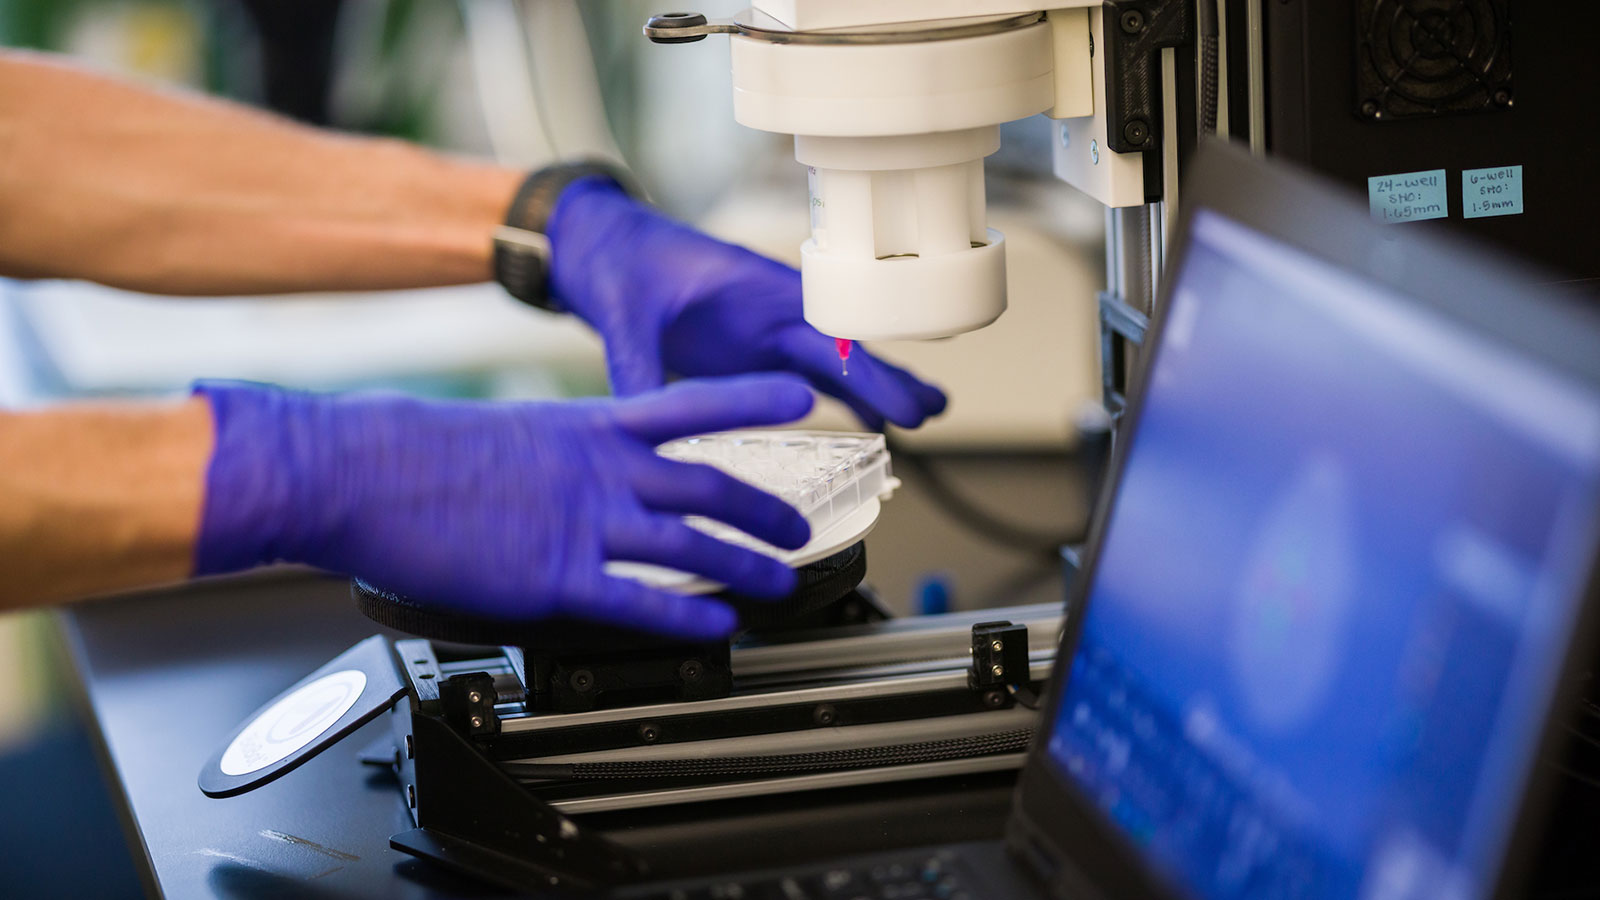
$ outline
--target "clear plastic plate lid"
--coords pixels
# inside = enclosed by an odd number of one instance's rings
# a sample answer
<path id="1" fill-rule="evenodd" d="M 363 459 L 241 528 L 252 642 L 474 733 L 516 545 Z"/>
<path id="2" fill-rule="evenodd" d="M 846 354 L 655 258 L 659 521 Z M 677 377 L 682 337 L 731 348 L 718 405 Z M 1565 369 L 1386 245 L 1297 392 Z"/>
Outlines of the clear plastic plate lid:
<path id="1" fill-rule="evenodd" d="M 739 431 L 716 433 L 678 440 L 658 447 L 658 454 L 671 459 L 712 465 L 785 500 L 798 509 L 811 525 L 812 540 L 797 550 L 783 550 L 756 539 L 731 526 L 701 517 L 685 517 L 686 523 L 718 539 L 772 556 L 795 567 L 830 556 L 864 537 L 876 523 L 881 499 L 898 487 L 900 482 L 892 476 L 884 438 L 881 434 L 804 431 Z M 704 579 L 674 570 L 633 562 L 613 561 L 606 563 L 608 573 L 691 594 L 716 590 L 719 586 Z"/>
<path id="2" fill-rule="evenodd" d="M 871 433 L 841 433 L 794 431 L 733 431 L 686 438 L 658 447 L 659 454 L 674 460 L 710 464 L 783 499 L 797 509 L 810 523 L 813 535 L 820 535 L 870 501 L 891 492 L 899 483 L 892 477 L 884 435 Z M 692 517 L 687 521 L 717 537 L 727 539 L 725 532 L 741 533 L 719 523 Z"/>

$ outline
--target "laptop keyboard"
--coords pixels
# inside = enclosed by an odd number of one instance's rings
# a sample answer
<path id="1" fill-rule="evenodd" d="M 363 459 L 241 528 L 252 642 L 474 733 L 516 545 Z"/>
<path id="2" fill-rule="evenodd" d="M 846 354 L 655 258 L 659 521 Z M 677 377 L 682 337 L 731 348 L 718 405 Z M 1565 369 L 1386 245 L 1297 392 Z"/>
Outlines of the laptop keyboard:
<path id="1" fill-rule="evenodd" d="M 648 895 L 640 900 L 977 900 L 972 881 L 952 853 L 940 853 L 872 861 L 849 867 L 828 867 L 802 873 L 777 876 L 755 876 L 745 880 L 719 881 L 696 887 L 676 888 Z"/>

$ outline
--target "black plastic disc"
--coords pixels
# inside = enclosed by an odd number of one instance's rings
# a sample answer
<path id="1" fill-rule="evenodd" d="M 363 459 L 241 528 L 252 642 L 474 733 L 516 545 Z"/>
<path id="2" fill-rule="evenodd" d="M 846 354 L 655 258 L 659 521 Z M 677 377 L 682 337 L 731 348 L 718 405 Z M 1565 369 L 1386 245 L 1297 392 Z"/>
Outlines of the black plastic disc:
<path id="1" fill-rule="evenodd" d="M 530 621 L 501 620 L 458 613 L 381 589 L 360 579 L 352 579 L 352 596 L 361 612 L 379 624 L 428 639 L 464 644 L 521 646 L 532 651 L 567 652 L 589 648 L 613 650 L 670 643 L 669 639 L 637 631 L 567 619 L 550 619 Z M 728 592 L 711 595 L 737 610 L 742 630 L 770 627 L 818 611 L 842 599 L 863 580 L 866 568 L 865 543 L 858 542 L 835 554 L 797 569 L 798 587 L 788 597 L 778 600 L 753 599 Z"/>

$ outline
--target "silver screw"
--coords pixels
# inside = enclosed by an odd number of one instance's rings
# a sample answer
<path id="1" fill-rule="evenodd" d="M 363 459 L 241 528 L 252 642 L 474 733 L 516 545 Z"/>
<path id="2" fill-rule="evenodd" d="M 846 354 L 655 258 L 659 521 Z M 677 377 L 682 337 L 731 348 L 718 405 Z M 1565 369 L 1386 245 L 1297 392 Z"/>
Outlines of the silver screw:
<path id="1" fill-rule="evenodd" d="M 475 704 L 481 702 L 482 697 L 480 693 L 476 691 L 473 691 L 468 694 L 468 701 Z"/>
<path id="2" fill-rule="evenodd" d="M 997 664 L 992 667 L 991 672 L 994 677 L 999 677 L 1003 676 L 1004 672 L 1003 666 Z"/>
<path id="3" fill-rule="evenodd" d="M 999 640 L 996 640 L 991 643 L 991 650 L 995 652 L 1001 652 L 1003 649 L 1003 642 Z"/>
<path id="4" fill-rule="evenodd" d="M 1058 125 L 1058 133 L 1060 145 L 1064 149 L 1069 147 L 1071 142 L 1070 131 L 1067 123 L 1063 121 Z"/>
<path id="5" fill-rule="evenodd" d="M 1092 139 L 1090 145 L 1090 154 L 1093 165 L 1098 165 L 1099 160 L 1098 141 Z"/>
<path id="6" fill-rule="evenodd" d="M 480 716 L 473 716 L 470 720 L 471 727 L 475 728 L 479 728 L 483 726 L 483 718 Z"/>

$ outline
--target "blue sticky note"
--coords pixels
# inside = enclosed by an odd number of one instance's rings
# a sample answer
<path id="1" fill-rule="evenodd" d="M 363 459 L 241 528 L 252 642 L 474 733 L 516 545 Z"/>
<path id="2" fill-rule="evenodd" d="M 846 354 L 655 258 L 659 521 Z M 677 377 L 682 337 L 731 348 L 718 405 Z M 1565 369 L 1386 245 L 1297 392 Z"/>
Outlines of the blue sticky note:
<path id="1" fill-rule="evenodd" d="M 1508 166 L 1463 170 L 1462 178 L 1463 217 L 1468 218 L 1522 214 L 1523 210 L 1522 181 L 1523 165 Z"/>
<path id="2" fill-rule="evenodd" d="M 1441 218 L 1448 216 L 1447 172 L 1442 169 L 1368 177 L 1370 213 L 1377 222 L 1392 223 Z"/>

